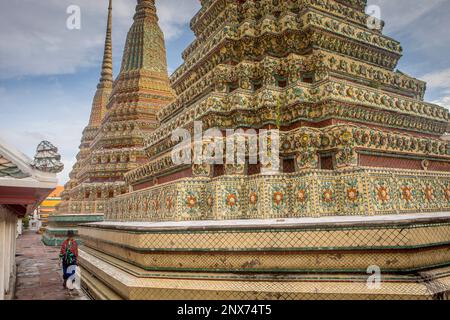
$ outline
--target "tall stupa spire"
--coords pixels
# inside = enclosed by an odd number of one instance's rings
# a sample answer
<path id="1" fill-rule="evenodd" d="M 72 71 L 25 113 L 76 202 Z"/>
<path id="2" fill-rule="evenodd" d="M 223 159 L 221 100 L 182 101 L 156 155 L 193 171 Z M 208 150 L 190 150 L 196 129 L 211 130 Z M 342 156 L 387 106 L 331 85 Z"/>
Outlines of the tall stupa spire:
<path id="1" fill-rule="evenodd" d="M 158 18 L 155 4 L 155 0 L 137 0 L 136 11 L 134 17 L 134 22 L 129 31 L 125 47 L 121 69 L 121 73 L 124 72 L 139 70 L 145 70 L 157 73 L 168 80 L 167 69 L 166 52 L 163 33 L 158 23 Z"/>
<path id="2" fill-rule="evenodd" d="M 155 1 L 156 0 L 137 0 L 138 6 L 136 11 L 138 12 L 143 9 L 147 8 L 154 9 L 156 12 Z"/>
<path id="3" fill-rule="evenodd" d="M 60 214 L 85 212 L 91 213 L 101 209 L 101 204 L 95 205 L 91 203 L 81 206 L 79 200 L 82 194 L 86 195 L 90 194 L 92 186 L 89 182 L 89 176 L 85 170 L 90 163 L 91 159 L 92 147 L 106 113 L 108 103 L 110 99 L 113 87 L 113 70 L 112 47 L 112 0 L 108 0 L 109 2 L 104 52 L 100 79 L 93 99 L 89 123 L 83 131 L 79 152 L 77 156 L 77 161 L 70 174 L 70 181 L 66 184 L 64 193 L 62 195 L 63 200 L 58 210 Z M 101 198 L 99 196 L 99 204 L 104 200 L 105 195 L 112 191 L 118 192 L 111 186 L 102 191 Z"/>
<path id="4" fill-rule="evenodd" d="M 137 3 L 136 14 L 137 14 L 141 13 L 149 9 L 153 11 L 156 16 L 156 11 L 155 0 L 137 0 L 138 5 Z M 136 20 L 136 17 L 135 18 Z"/>
<path id="5" fill-rule="evenodd" d="M 137 167 L 148 160 L 143 149 L 145 136 L 159 126 L 157 113 L 174 100 L 174 93 L 169 80 L 164 35 L 158 23 L 157 11 L 154 0 L 137 0 L 136 10 L 133 23 L 128 33 L 125 45 L 121 70 L 114 82 L 111 95 L 103 116 L 101 126 L 91 146 L 91 166 L 87 165 L 83 179 L 88 177 L 92 181 L 106 181 L 124 184 L 123 176 L 126 172 Z M 97 155 L 101 155 L 100 160 Z"/>
<path id="6" fill-rule="evenodd" d="M 102 68 L 100 82 L 98 86 L 99 88 L 104 87 L 112 87 L 113 79 L 113 71 L 112 48 L 112 0 L 109 0 L 108 15 L 106 34 L 104 51 Z"/>
<path id="7" fill-rule="evenodd" d="M 164 37 L 158 22 L 157 14 L 154 0 L 138 0 L 134 20 L 127 37 L 121 71 L 113 84 L 111 35 L 112 25 L 112 1 L 109 0 L 108 18 L 104 54 L 100 80 L 94 97 L 89 125 L 84 130 L 77 161 L 70 175 L 70 182 L 66 184 L 66 190 L 58 210 L 58 216 L 70 215 L 70 223 L 62 226 L 56 222 L 48 228 L 56 230 L 67 229 L 69 225 L 72 230 L 80 223 L 102 218 L 106 202 L 111 198 L 125 193 L 129 189 L 124 179 L 124 174 L 148 161 L 144 148 L 144 137 L 159 126 L 157 112 L 173 101 L 174 94 L 169 81 Z M 50 233 L 46 237 L 52 237 Z"/>
<path id="8" fill-rule="evenodd" d="M 101 76 L 97 88 L 92 107 L 89 125 L 91 127 L 97 128 L 101 123 L 106 113 L 106 108 L 112 91 L 113 83 L 113 69 L 112 46 L 112 0 L 109 1 L 107 24 L 103 59 L 101 71 Z"/>

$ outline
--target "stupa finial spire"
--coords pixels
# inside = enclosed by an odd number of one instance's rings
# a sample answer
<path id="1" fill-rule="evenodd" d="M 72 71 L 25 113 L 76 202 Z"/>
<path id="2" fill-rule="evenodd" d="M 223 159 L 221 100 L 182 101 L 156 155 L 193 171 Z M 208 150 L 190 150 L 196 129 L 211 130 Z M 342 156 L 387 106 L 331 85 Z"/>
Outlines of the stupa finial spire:
<path id="1" fill-rule="evenodd" d="M 141 4 L 146 4 L 155 5 L 155 0 L 137 0 L 139 6 Z"/>
<path id="2" fill-rule="evenodd" d="M 141 70 L 146 70 L 155 73 L 160 73 L 163 77 L 167 78 L 167 67 L 166 52 L 164 40 L 164 35 L 158 23 L 158 19 L 157 10 L 155 4 L 155 0 L 137 0 L 137 3 L 134 18 L 134 22 L 128 34 L 124 49 L 121 70 L 118 78 L 126 72 Z"/>
<path id="3" fill-rule="evenodd" d="M 104 52 L 103 61 L 100 80 L 99 87 L 112 86 L 113 80 L 113 70 L 112 47 L 112 0 L 109 0 L 108 15 Z"/>
<path id="4" fill-rule="evenodd" d="M 134 20 L 136 20 L 140 18 L 144 18 L 149 15 L 150 15 L 154 16 L 157 20 L 156 11 L 155 0 L 137 0 L 136 15 L 135 13 Z"/>

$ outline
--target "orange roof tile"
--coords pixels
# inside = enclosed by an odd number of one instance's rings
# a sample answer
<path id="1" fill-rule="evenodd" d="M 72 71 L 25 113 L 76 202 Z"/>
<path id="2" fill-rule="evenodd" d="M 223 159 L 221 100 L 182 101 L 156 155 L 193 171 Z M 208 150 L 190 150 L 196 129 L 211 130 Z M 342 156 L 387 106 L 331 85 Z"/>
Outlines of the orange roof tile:
<path id="1" fill-rule="evenodd" d="M 47 197 L 50 198 L 55 198 L 60 197 L 61 194 L 64 190 L 64 186 L 57 186 L 53 192 Z"/>

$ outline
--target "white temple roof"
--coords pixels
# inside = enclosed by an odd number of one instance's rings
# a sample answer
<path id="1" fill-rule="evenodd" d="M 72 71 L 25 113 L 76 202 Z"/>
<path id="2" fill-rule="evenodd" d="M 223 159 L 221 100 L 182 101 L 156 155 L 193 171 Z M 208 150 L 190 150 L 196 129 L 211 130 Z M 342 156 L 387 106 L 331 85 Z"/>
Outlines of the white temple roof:
<path id="1" fill-rule="evenodd" d="M 12 146 L 0 139 L 0 205 L 13 206 L 16 210 L 22 214 L 33 211 L 57 186 L 57 172 L 62 169 L 59 161 L 60 157 L 56 149 L 51 144 L 46 142 L 46 146 L 51 145 L 56 152 L 46 156 L 44 163 L 41 161 L 43 155 L 38 147 L 36 156 L 33 160 Z M 57 166 L 49 166 L 49 162 L 51 164 L 55 163 Z"/>

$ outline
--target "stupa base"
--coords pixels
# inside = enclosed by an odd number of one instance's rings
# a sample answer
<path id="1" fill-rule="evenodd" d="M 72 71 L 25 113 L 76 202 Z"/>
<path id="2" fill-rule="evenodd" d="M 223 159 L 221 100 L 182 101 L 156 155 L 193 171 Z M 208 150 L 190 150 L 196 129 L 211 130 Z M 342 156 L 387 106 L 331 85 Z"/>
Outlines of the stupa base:
<path id="1" fill-rule="evenodd" d="M 42 238 L 43 243 L 48 246 L 60 246 L 65 239 L 66 241 L 68 231 L 73 231 L 78 236 L 78 231 L 77 226 L 80 224 L 96 222 L 103 221 L 105 215 L 101 214 L 56 214 L 49 216 L 49 224 L 46 228 Z M 75 239 L 81 243 L 82 240 L 77 236 Z"/>
<path id="2" fill-rule="evenodd" d="M 82 251 L 82 281 L 84 289 L 92 298 L 102 300 L 119 300 L 123 299 L 138 300 L 313 300 L 380 300 L 384 299 L 405 300 L 449 299 L 450 268 L 435 269 L 426 273 L 434 278 L 425 279 L 417 275 L 397 275 L 391 274 L 385 275 L 379 289 L 371 289 L 367 284 L 367 277 L 362 275 L 334 274 L 262 274 L 253 276 L 244 274 L 200 273 L 147 272 L 142 269 L 136 269 L 128 264 L 116 259 L 107 258 L 98 253 Z"/>
<path id="3" fill-rule="evenodd" d="M 169 223 L 133 223 L 105 222 L 79 226 L 80 235 L 85 244 L 80 254 L 83 287 L 95 299 L 171 299 L 175 300 L 222 299 L 226 300 L 265 299 L 443 299 L 450 297 L 450 212 L 445 213 L 397 215 L 376 217 L 338 217 L 268 220 L 204 221 Z M 378 269 L 381 274 L 371 274 Z"/>

